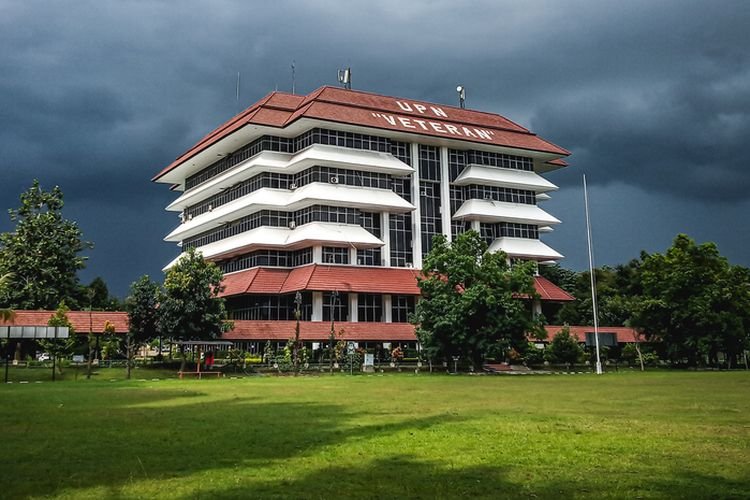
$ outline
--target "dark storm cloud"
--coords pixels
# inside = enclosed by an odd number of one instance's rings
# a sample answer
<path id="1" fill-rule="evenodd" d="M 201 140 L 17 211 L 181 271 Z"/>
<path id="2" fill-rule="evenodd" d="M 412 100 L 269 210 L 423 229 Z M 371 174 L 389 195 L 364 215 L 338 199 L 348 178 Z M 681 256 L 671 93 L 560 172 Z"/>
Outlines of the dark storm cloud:
<path id="1" fill-rule="evenodd" d="M 467 85 L 469 107 L 503 114 L 574 152 L 571 168 L 551 178 L 564 188 L 578 182 L 584 170 L 594 186 L 606 185 L 614 197 L 619 186 L 630 185 L 645 197 L 654 192 L 667 193 L 683 207 L 688 199 L 707 207 L 719 200 L 729 216 L 750 180 L 744 150 L 750 127 L 749 2 L 496 2 L 415 1 L 353 2 L 127 1 L 19 2 L 0 0 L 0 208 L 15 206 L 18 193 L 36 177 L 45 185 L 61 184 L 66 194 L 67 208 L 98 248 L 91 253 L 90 275 L 102 274 L 119 294 L 141 273 L 156 275 L 177 249 L 160 241 L 176 220 L 162 209 L 175 194 L 149 182 L 151 176 L 237 110 L 235 88 L 237 71 L 241 72 L 241 106 L 247 106 L 275 88 L 291 89 L 291 61 L 295 60 L 298 92 L 306 93 L 321 85 L 335 83 L 335 69 L 352 65 L 355 89 L 454 104 L 456 83 Z M 674 234 L 676 227 L 654 223 L 649 234 Z M 565 246 L 563 227 L 553 240 Z M 6 218 L 0 221 L 0 231 L 10 227 Z"/>

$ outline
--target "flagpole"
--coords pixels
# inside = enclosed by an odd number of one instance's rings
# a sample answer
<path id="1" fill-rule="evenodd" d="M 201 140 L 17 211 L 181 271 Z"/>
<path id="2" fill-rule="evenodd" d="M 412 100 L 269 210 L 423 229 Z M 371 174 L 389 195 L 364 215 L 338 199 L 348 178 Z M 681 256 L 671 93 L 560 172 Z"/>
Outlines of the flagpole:
<path id="1" fill-rule="evenodd" d="M 596 372 L 598 375 L 602 374 L 602 367 L 600 358 L 600 354 L 598 330 L 598 315 L 596 293 L 596 287 L 593 260 L 592 238 L 589 214 L 589 209 L 586 179 L 585 174 L 583 174 L 583 184 L 587 235 L 589 263 L 592 303 L 593 312 L 594 332 L 596 352 Z"/>

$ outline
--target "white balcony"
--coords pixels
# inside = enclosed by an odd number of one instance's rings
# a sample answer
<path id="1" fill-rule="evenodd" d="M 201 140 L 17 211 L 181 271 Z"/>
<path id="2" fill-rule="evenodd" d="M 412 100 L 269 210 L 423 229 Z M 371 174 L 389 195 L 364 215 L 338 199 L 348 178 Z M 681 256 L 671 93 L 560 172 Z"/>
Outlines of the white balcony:
<path id="1" fill-rule="evenodd" d="M 354 247 L 358 249 L 378 248 L 384 245 L 382 241 L 360 226 L 356 225 L 317 222 L 313 222 L 292 228 L 262 226 L 222 240 L 196 248 L 207 259 L 228 258 L 246 253 L 258 249 L 271 248 L 275 249 L 292 250 L 317 245 Z M 164 268 L 165 270 L 176 264 L 179 256 Z"/>
<path id="2" fill-rule="evenodd" d="M 330 205 L 340 207 L 349 207 L 374 212 L 404 213 L 414 210 L 414 206 L 390 190 L 348 186 L 339 184 L 319 183 L 311 183 L 293 191 L 282 189 L 262 188 L 215 209 L 197 216 L 174 229 L 165 239 L 165 241 L 179 241 L 264 209 L 291 212 L 314 205 Z"/>
<path id="3" fill-rule="evenodd" d="M 539 240 L 535 239 L 508 237 L 501 237 L 493 241 L 489 248 L 489 251 L 496 252 L 501 250 L 506 253 L 509 257 L 514 257 L 545 261 L 562 259 L 564 256 L 557 252 Z"/>
<path id="4" fill-rule="evenodd" d="M 473 184 L 493 186 L 527 190 L 533 191 L 537 193 L 541 193 L 558 189 L 558 187 L 534 172 L 512 169 L 477 165 L 471 164 L 460 173 L 455 182 L 456 185 L 468 185 Z"/>
<path id="5" fill-rule="evenodd" d="M 187 191 L 167 206 L 167 210 L 180 211 L 258 174 L 265 172 L 274 172 L 288 174 L 294 174 L 316 165 L 402 176 L 411 175 L 413 168 L 387 153 L 363 150 L 358 150 L 315 144 L 295 154 L 266 151 L 260 153 L 192 189 Z"/>
<path id="6" fill-rule="evenodd" d="M 499 222 L 508 222 L 546 226 L 561 223 L 558 219 L 549 214 L 535 205 L 515 203 L 503 202 L 491 200 L 483 200 L 471 199 L 462 204 L 453 217 L 454 220 L 475 220 L 492 223 Z"/>

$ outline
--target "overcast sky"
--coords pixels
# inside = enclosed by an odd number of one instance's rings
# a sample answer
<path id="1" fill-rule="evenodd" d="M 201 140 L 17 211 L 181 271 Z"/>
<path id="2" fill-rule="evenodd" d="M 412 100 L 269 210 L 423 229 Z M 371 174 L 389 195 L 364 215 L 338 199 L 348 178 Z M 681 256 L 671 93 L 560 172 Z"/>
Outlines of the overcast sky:
<path id="1" fill-rule="evenodd" d="M 235 98 L 236 74 L 241 71 L 241 106 L 246 107 L 274 89 L 291 91 L 291 62 L 296 61 L 296 92 L 305 93 L 335 81 L 336 68 L 352 66 L 354 89 L 454 105 L 457 83 L 467 86 L 467 107 L 502 114 L 573 152 L 569 167 L 548 177 L 562 188 L 541 206 L 564 222 L 543 240 L 565 255 L 564 266 L 579 270 L 587 266 L 581 174 L 587 173 L 597 264 L 618 264 L 638 256 L 641 250 L 664 252 L 676 234 L 683 231 L 699 241 L 715 241 L 731 262 L 749 266 L 750 167 L 745 145 L 750 136 L 750 1 L 538 1 L 337 1 L 293 2 L 205 1 L 0 1 L 0 209 L 18 206 L 18 196 L 37 177 L 45 188 L 60 184 L 66 196 L 65 216 L 78 221 L 87 239 L 95 243 L 82 281 L 101 275 L 114 293 L 124 296 L 130 283 L 144 273 L 161 279 L 160 269 L 176 255 L 178 248 L 161 240 L 178 222 L 176 215 L 163 209 L 176 196 L 164 185 L 149 182 L 152 176 L 206 133 L 238 111 Z M 0 213 L 0 232 L 12 228 L 8 216 Z"/>

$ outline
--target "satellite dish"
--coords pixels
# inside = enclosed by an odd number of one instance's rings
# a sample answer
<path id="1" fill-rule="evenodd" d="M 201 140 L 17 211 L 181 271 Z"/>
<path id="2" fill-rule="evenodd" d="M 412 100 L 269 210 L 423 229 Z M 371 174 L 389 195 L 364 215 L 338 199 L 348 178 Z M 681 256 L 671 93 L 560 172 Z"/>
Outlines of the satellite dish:
<path id="1" fill-rule="evenodd" d="M 459 85 L 455 88 L 458 94 L 459 100 L 459 105 L 461 109 L 465 108 L 466 89 L 463 85 Z"/>

